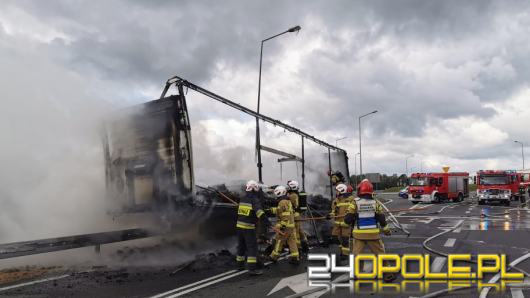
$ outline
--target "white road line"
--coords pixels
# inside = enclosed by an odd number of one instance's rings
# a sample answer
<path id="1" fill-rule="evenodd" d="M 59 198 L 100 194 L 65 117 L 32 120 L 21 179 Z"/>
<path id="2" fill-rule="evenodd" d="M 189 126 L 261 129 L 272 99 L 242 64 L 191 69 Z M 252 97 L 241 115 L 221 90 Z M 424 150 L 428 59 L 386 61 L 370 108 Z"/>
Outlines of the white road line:
<path id="1" fill-rule="evenodd" d="M 448 238 L 445 244 L 444 243 L 444 247 L 453 247 L 456 241 L 456 239 L 454 238 Z"/>
<path id="2" fill-rule="evenodd" d="M 200 289 L 220 282 L 243 274 L 248 272 L 248 270 L 236 271 L 238 270 L 231 270 L 190 284 L 179 287 L 169 291 L 152 296 L 149 298 L 162 298 L 160 297 L 170 298 L 177 297 Z M 286 258 L 287 253 L 283 253 L 281 257 L 277 259 L 278 261 L 282 260 Z M 272 264 L 272 262 L 268 262 L 263 265 L 266 266 Z"/>
<path id="3" fill-rule="evenodd" d="M 202 283 L 210 281 L 210 280 L 219 278 L 232 273 L 237 272 L 237 270 L 232 270 L 225 272 L 196 282 L 177 288 L 169 291 L 152 296 L 149 298 L 158 298 L 162 297 L 166 295 L 172 294 L 175 292 L 188 288 L 195 286 Z"/>
<path id="4" fill-rule="evenodd" d="M 172 298 L 181 296 L 189 293 L 209 286 L 231 278 L 248 272 L 248 270 L 242 270 L 244 271 L 239 271 L 233 274 L 211 281 L 183 291 L 166 297 L 167 298 Z M 284 256 L 279 258 L 278 257 L 278 261 L 287 258 Z M 272 264 L 272 262 L 268 262 L 263 265 L 266 266 Z"/>
<path id="5" fill-rule="evenodd" d="M 244 274 L 248 272 L 248 270 L 243 270 L 227 276 L 205 283 L 193 288 L 188 289 L 170 296 L 166 296 L 166 298 L 171 298 L 178 297 L 197 290 L 208 286 L 214 284 L 218 283 L 236 276 Z"/>
<path id="6" fill-rule="evenodd" d="M 69 274 L 64 274 L 66 275 L 62 275 L 39 280 L 13 285 L 1 288 L 0 287 L 0 292 L 2 291 L 6 291 L 12 289 L 22 287 L 31 285 L 60 279 L 70 276 Z"/>
<path id="7" fill-rule="evenodd" d="M 511 289 L 511 294 L 513 298 L 524 298 L 524 293 L 523 295 L 522 289 L 518 288 L 511 288 L 510 291 Z"/>
<path id="8" fill-rule="evenodd" d="M 446 261 L 446 258 L 444 257 L 436 257 L 433 262 L 431 267 L 431 271 L 434 272 L 440 272 L 444 265 Z"/>
<path id="9" fill-rule="evenodd" d="M 510 263 L 509 266 L 515 266 L 521 262 L 529 258 L 530 258 L 530 253 L 528 253 L 518 258 Z M 491 288 L 492 287 L 486 287 L 481 290 L 479 298 L 486 298 Z M 489 283 L 495 283 L 499 280 L 500 276 L 500 273 L 497 273 L 496 275 L 491 278 L 488 282 Z"/>
<path id="10" fill-rule="evenodd" d="M 456 229 L 452 232 L 455 233 L 460 233 L 462 229 L 462 227 L 460 227 Z"/>
<path id="11" fill-rule="evenodd" d="M 471 211 L 467 211 L 464 213 L 469 214 L 471 213 Z"/>
<path id="12" fill-rule="evenodd" d="M 524 298 L 524 296 L 523 292 L 521 288 L 511 288 L 511 294 L 513 298 Z M 524 279 L 524 283 L 530 282 L 530 277 L 529 279 L 528 277 Z"/>
<path id="13" fill-rule="evenodd" d="M 409 210 L 414 209 L 419 207 L 419 204 L 416 204 L 408 208 Z"/>

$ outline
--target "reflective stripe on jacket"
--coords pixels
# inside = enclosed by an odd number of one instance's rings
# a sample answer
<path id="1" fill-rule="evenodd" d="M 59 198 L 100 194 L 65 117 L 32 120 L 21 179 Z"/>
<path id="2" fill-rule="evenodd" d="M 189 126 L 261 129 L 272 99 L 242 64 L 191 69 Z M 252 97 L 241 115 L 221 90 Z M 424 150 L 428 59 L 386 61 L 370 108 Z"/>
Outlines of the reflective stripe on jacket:
<path id="1" fill-rule="evenodd" d="M 241 198 L 238 207 L 238 214 L 236 227 L 243 229 L 255 229 L 255 226 L 259 217 L 263 216 L 264 212 L 262 209 L 258 193 L 247 192 L 245 197 Z"/>
<path id="2" fill-rule="evenodd" d="M 352 203 L 354 201 L 353 196 L 349 195 L 345 196 L 340 196 L 333 200 L 332 205 L 332 209 L 330 214 L 335 217 L 334 223 L 336 226 L 343 227 L 348 227 L 349 225 L 345 223 L 344 222 L 344 216 L 346 215 L 348 208 Z"/>
<path id="3" fill-rule="evenodd" d="M 357 213 L 357 220 L 353 228 L 353 233 L 354 238 L 358 239 L 367 240 L 371 240 L 380 239 L 380 229 L 377 222 L 376 215 L 383 212 L 382 206 L 375 200 L 371 199 L 357 198 L 348 208 L 348 213 Z"/>
<path id="4" fill-rule="evenodd" d="M 291 202 L 288 197 L 281 199 L 278 205 L 276 213 L 278 221 L 278 225 L 279 224 L 286 227 L 287 228 L 295 228 L 294 211 Z"/>

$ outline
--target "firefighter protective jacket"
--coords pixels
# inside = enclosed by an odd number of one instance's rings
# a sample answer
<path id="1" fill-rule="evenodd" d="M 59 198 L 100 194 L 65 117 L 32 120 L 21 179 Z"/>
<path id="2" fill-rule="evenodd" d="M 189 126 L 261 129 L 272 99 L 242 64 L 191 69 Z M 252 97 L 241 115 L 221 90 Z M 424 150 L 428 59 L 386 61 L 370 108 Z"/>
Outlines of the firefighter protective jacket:
<path id="1" fill-rule="evenodd" d="M 342 195 L 333 200 L 330 213 L 331 217 L 334 217 L 334 222 L 335 226 L 342 227 L 349 227 L 349 225 L 344 222 L 344 218 L 347 212 L 349 206 L 353 203 L 354 199 L 352 195 Z"/>
<path id="2" fill-rule="evenodd" d="M 290 228 L 295 228 L 294 211 L 293 207 L 289 198 L 285 197 L 280 200 L 276 209 L 276 213 L 278 221 L 277 220 L 277 225 L 280 225 L 281 227 Z"/>
<path id="3" fill-rule="evenodd" d="M 346 223 L 353 225 L 353 233 L 352 231 L 353 238 L 361 240 L 376 240 L 380 239 L 380 228 L 386 228 L 386 221 L 381 204 L 376 200 L 369 198 L 357 198 L 347 207 L 347 214 L 345 218 Z"/>
<path id="4" fill-rule="evenodd" d="M 288 193 L 289 199 L 291 202 L 293 208 L 295 212 L 295 213 L 299 213 L 301 210 L 300 211 L 299 197 L 298 193 L 295 191 L 289 191 Z"/>
<path id="5" fill-rule="evenodd" d="M 238 208 L 237 228 L 246 229 L 255 229 L 258 218 L 264 215 L 258 193 L 251 192 L 247 192 L 245 197 L 241 198 Z"/>

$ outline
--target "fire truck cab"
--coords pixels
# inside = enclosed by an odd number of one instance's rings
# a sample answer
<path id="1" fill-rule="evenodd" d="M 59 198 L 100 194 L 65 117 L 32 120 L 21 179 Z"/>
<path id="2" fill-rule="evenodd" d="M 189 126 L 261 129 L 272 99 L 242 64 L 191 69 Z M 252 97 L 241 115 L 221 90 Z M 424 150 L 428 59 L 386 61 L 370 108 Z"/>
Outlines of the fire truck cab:
<path id="1" fill-rule="evenodd" d="M 414 205 L 420 202 L 429 203 L 433 202 L 437 203 L 445 201 L 453 201 L 458 202 L 469 196 L 469 173 L 463 172 L 455 172 L 451 173 L 448 172 L 444 173 L 413 173 L 411 176 L 409 186 L 409 199 Z"/>
<path id="2" fill-rule="evenodd" d="M 477 186 L 477 192 L 478 204 L 481 205 L 494 202 L 501 203 L 507 206 L 510 206 L 510 201 L 519 199 L 520 194 L 519 190 L 522 182 L 523 175 L 513 170 L 480 170 L 477 174 L 476 182 Z"/>

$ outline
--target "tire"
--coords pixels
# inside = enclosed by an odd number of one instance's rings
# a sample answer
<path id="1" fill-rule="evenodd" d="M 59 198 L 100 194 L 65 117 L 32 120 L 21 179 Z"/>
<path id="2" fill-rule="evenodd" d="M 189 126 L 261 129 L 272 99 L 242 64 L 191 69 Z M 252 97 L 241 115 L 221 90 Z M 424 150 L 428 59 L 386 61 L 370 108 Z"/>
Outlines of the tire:
<path id="1" fill-rule="evenodd" d="M 511 202 L 510 200 L 506 200 L 504 203 L 505 206 L 509 207 Z"/>
<path id="2" fill-rule="evenodd" d="M 459 193 L 458 197 L 457 202 L 462 202 L 464 199 L 464 197 L 462 193 Z"/>
<path id="3" fill-rule="evenodd" d="M 441 203 L 441 200 L 438 194 L 436 194 L 433 200 L 433 203 Z"/>
<path id="4" fill-rule="evenodd" d="M 418 204 L 418 202 L 416 201 L 412 201 L 412 204 Z"/>
<path id="5" fill-rule="evenodd" d="M 478 205 L 484 205 L 484 202 L 480 200 L 478 201 Z"/>

